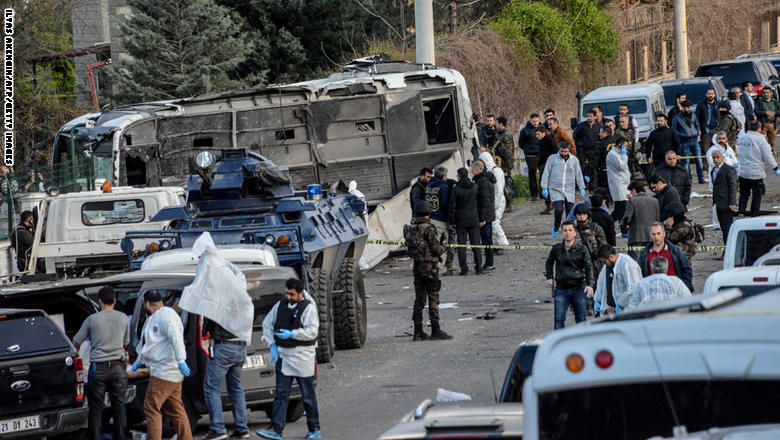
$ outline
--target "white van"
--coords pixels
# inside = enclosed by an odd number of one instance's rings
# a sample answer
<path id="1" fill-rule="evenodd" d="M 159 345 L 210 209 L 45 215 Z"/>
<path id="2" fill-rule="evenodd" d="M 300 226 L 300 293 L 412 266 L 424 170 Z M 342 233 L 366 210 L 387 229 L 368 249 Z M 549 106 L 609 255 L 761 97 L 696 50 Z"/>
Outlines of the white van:
<path id="1" fill-rule="evenodd" d="M 761 257 L 771 251 L 773 247 L 780 244 L 780 216 L 774 215 L 740 219 L 734 222 L 729 230 L 723 263 L 723 270 L 738 267 L 751 266 Z"/>
<path id="2" fill-rule="evenodd" d="M 77 274 L 91 271 L 127 265 L 127 255 L 120 249 L 120 243 L 128 230 L 161 229 L 168 225 L 169 221 L 149 221 L 159 210 L 165 207 L 185 204 L 185 191 L 179 187 L 159 187 L 149 188 L 115 187 L 108 192 L 90 191 L 47 196 L 38 201 L 32 210 L 37 219 L 33 242 L 27 268 L 29 273 L 35 273 L 38 259 L 44 259 L 46 273 L 60 273 L 71 270 Z M 11 272 L 16 272 L 15 264 Z"/>
<path id="3" fill-rule="evenodd" d="M 629 108 L 629 113 L 637 123 L 639 140 L 643 143 L 655 126 L 655 113 L 665 111 L 665 105 L 663 89 L 658 83 L 618 86 L 612 86 L 602 87 L 590 92 L 582 99 L 580 109 L 581 119 L 585 120 L 587 111 L 598 105 L 603 109 L 603 117 L 612 118 L 617 115 L 620 104 L 627 104 Z"/>
<path id="4" fill-rule="evenodd" d="M 555 331 L 545 336 L 536 351 L 530 376 L 522 382 L 522 402 L 524 406 L 523 440 L 586 438 L 591 439 L 645 439 L 657 435 L 668 436 L 684 427 L 691 432 L 718 426 L 723 427 L 777 422 L 780 402 L 780 291 L 776 290 L 744 299 L 739 291 L 732 289 L 713 295 L 696 295 L 662 303 L 642 306 L 620 314 Z"/>

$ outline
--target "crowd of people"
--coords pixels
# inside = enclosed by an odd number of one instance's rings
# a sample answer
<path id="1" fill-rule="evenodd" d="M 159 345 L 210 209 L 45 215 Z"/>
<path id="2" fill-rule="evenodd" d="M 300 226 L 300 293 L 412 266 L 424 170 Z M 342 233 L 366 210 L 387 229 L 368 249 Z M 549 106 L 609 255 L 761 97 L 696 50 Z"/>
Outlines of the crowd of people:
<path id="1" fill-rule="evenodd" d="M 712 194 L 712 215 L 714 230 L 720 230 L 724 245 L 734 217 L 759 216 L 767 166 L 780 176 L 780 171 L 773 157 L 776 123 L 780 121 L 780 105 L 768 87 L 756 101 L 749 96 L 752 85 L 745 83 L 745 94 L 738 88 L 732 89 L 727 100 L 718 103 L 714 89 L 709 89 L 695 110 L 685 94 L 676 94 L 676 104 L 668 114 L 656 113 L 656 126 L 641 148 L 635 123 L 626 104 L 620 105 L 620 113 L 610 122 L 598 107 L 588 110 L 585 120 L 577 124 L 571 137 L 554 117 L 554 112 L 545 111 L 546 121 L 542 124 L 537 113 L 532 113 L 519 138 L 519 147 L 525 152 L 531 178 L 541 171 L 540 183 L 528 182 L 532 200 L 538 187 L 547 207 L 540 214 L 554 213 L 552 236 L 563 233 L 563 240 L 549 252 L 545 274 L 555 297 L 555 328 L 563 327 L 567 308 L 572 306 L 577 322 L 585 320 L 588 312 L 588 298 L 593 298 L 593 313 L 614 313 L 646 303 L 691 294 L 693 290 L 691 261 L 698 243 L 704 239 L 704 228 L 685 216 L 691 198 L 694 173 L 699 184 L 708 184 Z M 542 154 L 539 140 L 552 135 L 558 154 Z M 626 254 L 615 252 L 616 227 L 627 241 L 630 251 Z M 543 125 L 547 134 L 533 139 L 527 134 Z M 574 204 L 577 193 L 585 199 L 587 190 L 591 191 L 590 198 Z M 645 183 L 654 195 L 646 194 Z M 530 165 L 544 163 L 535 170 Z M 612 203 L 612 212 L 605 205 Z"/>
<path id="2" fill-rule="evenodd" d="M 780 121 L 780 105 L 768 87 L 757 100 L 750 97 L 752 86 L 748 83 L 729 92 L 729 99 L 718 102 L 715 90 L 708 89 L 697 107 L 681 92 L 669 114 L 657 112 L 654 128 L 642 145 L 637 125 L 628 104 L 620 104 L 614 119 L 605 116 L 600 105 L 586 111 L 586 119 L 576 125 L 571 134 L 560 124 L 553 109 L 532 113 L 516 139 L 528 169 L 528 189 L 532 201 L 544 200 L 545 206 L 540 215 L 553 215 L 551 234 L 555 238 L 562 234 L 563 241 L 552 248 L 547 260 L 545 275 L 553 289 L 556 328 L 563 326 L 566 310 L 573 306 L 577 322 L 585 319 L 590 308 L 595 314 L 616 312 L 652 301 L 693 292 L 691 260 L 704 236 L 704 229 L 686 216 L 695 178 L 712 191 L 712 218 L 714 230 L 720 230 L 724 245 L 734 217 L 759 215 L 767 165 L 779 176 L 780 172 L 773 157 L 776 123 Z M 479 126 L 470 169 L 457 169 L 457 180 L 449 179 L 446 167 L 423 168 L 409 196 L 414 222 L 425 222 L 425 213 L 430 209 L 429 221 L 446 243 L 481 245 L 508 244 L 501 223 L 503 213 L 510 210 L 516 149 L 505 117 L 488 116 Z M 473 246 L 474 273 L 481 274 L 494 270 L 495 249 Z M 453 250 L 445 246 L 432 272 L 436 277 L 457 271 Z M 461 276 L 469 274 L 466 248 L 459 247 L 457 260 Z M 615 252 L 617 234 L 626 239 L 631 250 L 626 254 Z"/>

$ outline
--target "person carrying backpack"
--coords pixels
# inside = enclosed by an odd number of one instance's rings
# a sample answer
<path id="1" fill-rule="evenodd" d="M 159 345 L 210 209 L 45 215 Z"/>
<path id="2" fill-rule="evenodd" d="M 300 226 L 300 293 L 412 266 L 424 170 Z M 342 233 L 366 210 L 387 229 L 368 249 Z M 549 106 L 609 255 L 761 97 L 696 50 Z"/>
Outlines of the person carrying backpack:
<path id="1" fill-rule="evenodd" d="M 671 202 L 667 208 L 667 218 L 664 222 L 667 228 L 667 239 L 673 244 L 679 246 L 690 263 L 695 253 L 696 243 L 703 241 L 703 228 L 692 221 L 685 216 L 686 208 L 681 202 Z M 700 237 L 697 237 L 697 228 L 699 231 Z"/>
<path id="2" fill-rule="evenodd" d="M 720 118 L 718 130 L 726 133 L 728 138 L 728 145 L 735 149 L 736 143 L 737 137 L 742 129 L 741 122 L 730 113 L 731 105 L 729 101 L 725 100 L 719 104 L 718 109 Z"/>

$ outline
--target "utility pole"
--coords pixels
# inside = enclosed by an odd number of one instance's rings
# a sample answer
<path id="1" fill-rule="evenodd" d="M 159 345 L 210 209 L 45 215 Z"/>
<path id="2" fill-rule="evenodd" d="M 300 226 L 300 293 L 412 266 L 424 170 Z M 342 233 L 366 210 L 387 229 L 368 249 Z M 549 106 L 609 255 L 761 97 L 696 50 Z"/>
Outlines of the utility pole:
<path id="1" fill-rule="evenodd" d="M 686 9 L 685 0 L 674 0 L 674 27 L 675 49 L 675 71 L 677 79 L 686 78 L 689 76 L 688 58 L 687 37 Z"/>
<path id="2" fill-rule="evenodd" d="M 416 63 L 435 64 L 434 42 L 433 19 L 433 11 L 432 0 L 417 0 L 415 3 L 415 22 L 416 44 Z"/>

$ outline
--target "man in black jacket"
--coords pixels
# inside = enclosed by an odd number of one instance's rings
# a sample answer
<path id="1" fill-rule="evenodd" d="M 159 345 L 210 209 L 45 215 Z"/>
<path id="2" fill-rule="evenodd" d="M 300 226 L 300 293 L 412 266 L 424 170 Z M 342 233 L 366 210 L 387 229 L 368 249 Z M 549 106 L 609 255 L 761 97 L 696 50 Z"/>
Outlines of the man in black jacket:
<path id="1" fill-rule="evenodd" d="M 587 119 L 576 126 L 573 133 L 573 137 L 577 150 L 577 155 L 580 160 L 583 174 L 587 176 L 586 183 L 594 179 L 598 160 L 598 153 L 596 150 L 596 144 L 599 139 L 599 132 L 602 126 L 600 122 L 596 122 L 597 112 L 592 109 L 587 112 Z"/>
<path id="2" fill-rule="evenodd" d="M 545 275 L 548 283 L 554 290 L 554 329 L 565 328 L 566 312 L 570 304 L 574 306 L 575 320 L 578 323 L 586 320 L 587 312 L 587 297 L 593 295 L 594 279 L 590 251 L 580 242 L 576 241 L 576 231 L 573 221 L 564 221 L 561 226 L 563 241 L 554 245 L 547 258 Z"/>
<path id="3" fill-rule="evenodd" d="M 654 174 L 649 180 L 650 189 L 655 193 L 655 198 L 659 201 L 660 221 L 662 222 L 668 218 L 667 211 L 668 205 L 673 202 L 682 202 L 678 191 L 672 186 L 668 184 L 664 178 L 656 174 Z"/>
<path id="4" fill-rule="evenodd" d="M 460 167 L 457 171 L 458 182 L 453 188 L 450 201 L 449 214 L 449 226 L 457 231 L 457 244 L 466 244 L 467 238 L 471 245 L 480 245 L 479 218 L 477 204 L 478 186 L 468 178 L 468 170 Z M 458 248 L 458 257 L 461 275 L 468 275 L 468 268 L 465 248 Z M 476 247 L 472 249 L 475 262 L 475 269 L 477 274 L 482 274 L 482 257 L 480 248 Z"/>
<path id="5" fill-rule="evenodd" d="M 34 216 L 31 211 L 27 210 L 21 213 L 20 222 L 13 230 L 10 238 L 11 244 L 16 253 L 17 267 L 20 272 L 26 272 L 30 253 L 30 249 L 34 241 L 33 227 L 34 225 Z"/>
<path id="6" fill-rule="evenodd" d="M 591 215 L 592 221 L 603 229 L 608 244 L 615 246 L 616 244 L 616 236 L 614 220 L 610 214 L 603 209 L 605 198 L 600 189 L 596 189 L 590 197 Z"/>
<path id="7" fill-rule="evenodd" d="M 552 155 L 557 154 L 558 150 L 558 145 L 556 145 L 552 138 L 548 133 L 547 129 L 544 126 L 540 125 L 536 127 L 535 132 L 537 138 L 539 142 L 539 149 L 540 153 L 539 158 L 539 170 L 544 170 L 548 158 Z M 552 204 L 549 196 L 543 200 L 545 200 L 545 210 L 541 211 L 539 215 L 545 215 L 551 213 L 552 209 Z"/>
<path id="8" fill-rule="evenodd" d="M 687 206 L 689 202 L 691 190 L 691 181 L 686 170 L 678 163 L 677 154 L 672 150 L 666 152 L 665 163 L 659 165 L 654 169 L 654 174 L 662 177 L 665 182 L 677 189 L 683 204 Z"/>
<path id="9" fill-rule="evenodd" d="M 539 195 L 538 179 L 537 174 L 539 169 L 540 149 L 539 141 L 535 131 L 540 122 L 540 118 L 538 114 L 534 113 L 530 115 L 529 121 L 521 131 L 518 140 L 518 145 L 522 150 L 524 154 L 528 168 L 529 188 L 530 196 L 532 201 L 536 201 Z"/>
<path id="10" fill-rule="evenodd" d="M 481 242 L 484 245 L 492 245 L 492 222 L 496 219 L 495 212 L 496 207 L 495 196 L 495 189 L 496 177 L 490 172 L 485 172 L 485 164 L 480 160 L 472 162 L 471 168 L 474 183 L 476 183 L 478 188 L 477 199 L 477 204 Z M 481 268 L 483 272 L 494 271 L 493 250 L 489 248 L 485 250 L 485 264 Z"/>
<path id="11" fill-rule="evenodd" d="M 722 233 L 723 243 L 726 244 L 729 230 L 733 222 L 733 216 L 737 209 L 736 193 L 738 180 L 736 170 L 731 166 L 725 163 L 725 157 L 720 150 L 716 150 L 711 153 L 713 161 L 713 168 L 710 172 L 711 180 L 713 184 L 713 202 Z"/>
<path id="12" fill-rule="evenodd" d="M 416 206 L 421 202 L 426 200 L 426 188 L 429 183 L 433 173 L 431 169 L 427 167 L 423 167 L 420 171 L 418 180 L 412 185 L 410 192 L 410 206 L 412 217 L 414 219 L 414 211 Z"/>
<path id="13" fill-rule="evenodd" d="M 645 153 L 649 163 L 655 165 L 659 165 L 664 162 L 664 158 L 667 151 L 672 150 L 679 154 L 680 146 L 680 141 L 678 135 L 668 125 L 668 120 L 665 114 L 659 112 L 656 115 L 657 128 L 650 133 L 646 141 L 645 148 Z"/>

